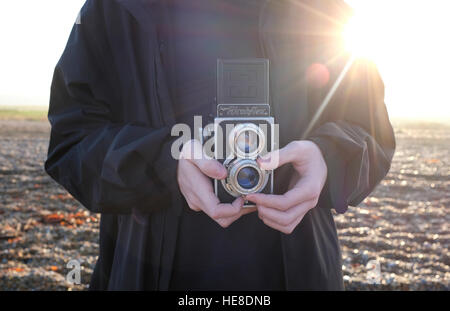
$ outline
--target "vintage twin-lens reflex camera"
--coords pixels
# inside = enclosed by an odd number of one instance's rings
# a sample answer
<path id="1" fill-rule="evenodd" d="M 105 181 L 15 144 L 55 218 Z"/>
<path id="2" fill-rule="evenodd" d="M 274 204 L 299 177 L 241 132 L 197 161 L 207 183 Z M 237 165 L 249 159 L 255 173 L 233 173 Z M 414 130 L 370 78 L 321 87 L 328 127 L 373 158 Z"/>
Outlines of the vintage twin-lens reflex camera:
<path id="1" fill-rule="evenodd" d="M 219 59 L 217 63 L 217 116 L 214 121 L 214 156 L 227 168 L 228 174 L 226 180 L 214 180 L 215 192 L 222 203 L 230 203 L 240 196 L 256 192 L 273 193 L 273 171 L 261 170 L 256 161 L 257 158 L 273 150 L 275 145 L 274 118 L 270 116 L 269 93 L 269 61 L 265 59 Z M 245 207 L 255 206 L 250 202 L 245 202 Z"/>

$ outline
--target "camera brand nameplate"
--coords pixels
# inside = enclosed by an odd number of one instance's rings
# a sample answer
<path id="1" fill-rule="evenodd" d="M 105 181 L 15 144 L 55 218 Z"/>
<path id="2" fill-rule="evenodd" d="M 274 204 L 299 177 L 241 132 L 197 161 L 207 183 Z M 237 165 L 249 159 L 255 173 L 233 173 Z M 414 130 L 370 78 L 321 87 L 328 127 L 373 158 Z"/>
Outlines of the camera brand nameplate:
<path id="1" fill-rule="evenodd" d="M 258 104 L 255 105 L 251 104 L 245 104 L 233 105 L 223 104 L 217 106 L 217 116 L 225 118 L 228 117 L 270 117 L 270 105 Z"/>
<path id="2" fill-rule="evenodd" d="M 252 58 L 248 59 L 217 59 L 217 105 L 223 105 L 262 104 L 269 105 L 269 60 L 260 58 Z"/>

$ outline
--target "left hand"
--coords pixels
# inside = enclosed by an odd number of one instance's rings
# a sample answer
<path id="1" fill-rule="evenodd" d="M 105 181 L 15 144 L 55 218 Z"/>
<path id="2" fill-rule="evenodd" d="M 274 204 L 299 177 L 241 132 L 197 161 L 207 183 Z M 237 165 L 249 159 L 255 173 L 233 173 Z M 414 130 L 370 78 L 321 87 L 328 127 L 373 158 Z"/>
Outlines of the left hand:
<path id="1" fill-rule="evenodd" d="M 289 190 L 285 194 L 279 195 L 257 193 L 248 195 L 244 198 L 253 202 L 257 205 L 258 214 L 265 224 L 273 228 L 286 234 L 292 233 L 307 212 L 316 206 L 321 192 L 327 177 L 327 167 L 322 154 L 318 146 L 314 143 L 310 141 L 293 141 L 283 148 L 269 153 L 262 158 L 258 159 L 258 163 L 262 169 L 271 170 L 290 162 L 295 170 L 294 176 L 290 182 Z"/>

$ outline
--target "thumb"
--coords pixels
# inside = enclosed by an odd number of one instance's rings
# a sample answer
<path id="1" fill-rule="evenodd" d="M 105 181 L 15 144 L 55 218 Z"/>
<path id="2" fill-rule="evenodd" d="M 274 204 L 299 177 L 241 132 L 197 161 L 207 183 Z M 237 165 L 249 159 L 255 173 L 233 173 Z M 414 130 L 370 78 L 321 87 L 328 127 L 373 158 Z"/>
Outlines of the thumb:
<path id="1" fill-rule="evenodd" d="M 295 157 L 295 146 L 291 143 L 280 149 L 275 150 L 265 155 L 260 157 L 257 161 L 261 169 L 268 170 L 273 170 L 287 163 L 294 161 Z"/>
<path id="2" fill-rule="evenodd" d="M 280 164 L 280 156 L 281 150 L 276 150 L 258 158 L 257 161 L 261 169 L 266 170 L 273 170 L 277 168 L 283 164 Z"/>
<path id="3" fill-rule="evenodd" d="M 221 163 L 214 159 L 194 159 L 193 162 L 201 171 L 204 174 L 212 178 L 217 179 L 222 179 L 226 178 L 227 174 L 227 170 L 226 169 Z"/>

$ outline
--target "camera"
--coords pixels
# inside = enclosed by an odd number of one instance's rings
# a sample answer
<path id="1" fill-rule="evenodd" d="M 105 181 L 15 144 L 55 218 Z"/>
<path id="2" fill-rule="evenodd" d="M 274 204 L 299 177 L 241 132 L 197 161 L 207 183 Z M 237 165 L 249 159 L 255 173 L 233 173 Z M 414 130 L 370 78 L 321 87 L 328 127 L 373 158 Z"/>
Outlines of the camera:
<path id="1" fill-rule="evenodd" d="M 256 162 L 257 158 L 273 150 L 275 146 L 274 119 L 270 114 L 269 93 L 269 61 L 265 59 L 218 59 L 217 64 L 217 116 L 214 120 L 214 157 L 225 166 L 228 172 L 227 178 L 222 180 L 214 180 L 215 192 L 221 202 L 230 203 L 240 196 L 252 193 L 273 193 L 273 171 L 262 170 Z M 250 202 L 245 202 L 244 207 L 255 206 Z"/>

